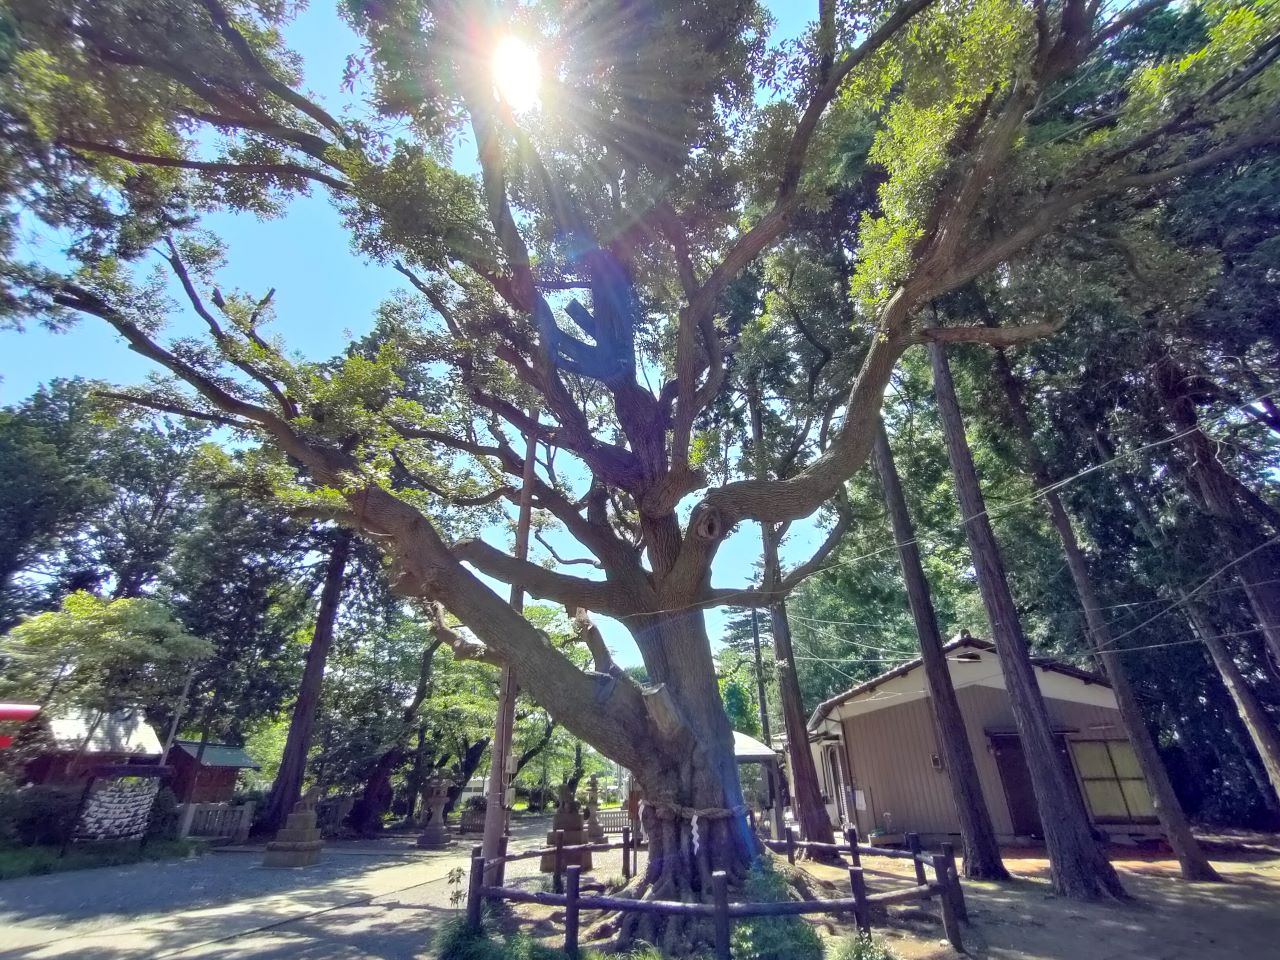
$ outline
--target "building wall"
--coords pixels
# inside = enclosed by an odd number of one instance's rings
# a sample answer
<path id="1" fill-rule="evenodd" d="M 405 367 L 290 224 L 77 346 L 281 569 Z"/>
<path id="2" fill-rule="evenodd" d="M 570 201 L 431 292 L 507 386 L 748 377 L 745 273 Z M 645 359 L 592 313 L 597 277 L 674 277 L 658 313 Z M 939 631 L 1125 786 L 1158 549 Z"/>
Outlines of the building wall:
<path id="1" fill-rule="evenodd" d="M 863 792 L 866 810 L 856 810 L 856 823 L 864 835 L 875 828 L 887 829 L 885 814 L 889 814 L 893 832 L 915 831 L 924 835 L 958 833 L 959 827 L 946 770 L 934 766 L 934 755 L 941 759 L 930 701 L 926 697 L 844 719 L 842 727 L 855 789 Z M 956 690 L 983 791 L 997 835 L 1006 842 L 1014 840 L 1008 805 L 987 732 L 1013 732 L 1014 723 L 1007 692 L 994 686 L 972 685 Z M 1046 697 L 1046 704 L 1055 729 L 1067 730 L 1067 740 L 1124 739 L 1118 709 Z"/>

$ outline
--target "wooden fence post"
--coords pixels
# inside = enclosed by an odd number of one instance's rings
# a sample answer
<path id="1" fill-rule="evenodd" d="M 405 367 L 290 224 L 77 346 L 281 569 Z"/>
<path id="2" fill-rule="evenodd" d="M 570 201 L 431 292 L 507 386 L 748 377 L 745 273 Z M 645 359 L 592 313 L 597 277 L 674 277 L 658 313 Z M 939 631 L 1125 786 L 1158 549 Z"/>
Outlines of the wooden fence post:
<path id="1" fill-rule="evenodd" d="M 722 870 L 717 870 L 712 873 L 714 907 L 715 951 L 716 960 L 731 960 L 730 945 L 730 922 L 728 910 L 727 874 Z"/>
<path id="2" fill-rule="evenodd" d="M 499 863 L 494 867 L 495 884 L 502 887 L 505 883 L 505 870 L 507 864 L 505 858 L 508 853 L 510 834 L 504 833 L 499 840 L 498 851 Z"/>
<path id="3" fill-rule="evenodd" d="M 466 912 L 466 918 L 467 929 L 474 933 L 478 933 L 481 928 L 481 920 L 482 898 L 480 892 L 483 882 L 485 863 L 481 846 L 477 845 L 472 848 L 471 870 L 468 889 Z"/>
<path id="4" fill-rule="evenodd" d="M 961 920 L 967 922 L 968 918 L 967 907 L 957 868 L 954 845 L 948 842 L 941 845 L 942 852 L 947 861 L 951 882 L 949 889 L 952 894 L 956 912 Z"/>
<path id="5" fill-rule="evenodd" d="M 196 811 L 197 805 L 191 801 L 182 805 L 180 809 L 181 810 L 178 829 L 178 839 L 185 839 L 191 832 Z"/>
<path id="6" fill-rule="evenodd" d="M 255 801 L 249 801 L 239 806 L 240 817 L 235 830 L 233 842 L 242 845 L 248 841 L 250 832 L 252 826 L 255 807 Z"/>
<path id="7" fill-rule="evenodd" d="M 796 829 L 793 827 L 787 827 L 786 846 L 787 856 L 790 864 L 794 865 L 796 854 Z"/>
<path id="8" fill-rule="evenodd" d="M 854 911 L 857 928 L 861 933 L 869 935 L 871 927 L 869 911 L 867 901 L 867 894 L 864 874 L 861 866 L 854 866 L 849 869 L 850 880 L 855 906 Z"/>
<path id="9" fill-rule="evenodd" d="M 579 912 L 578 904 L 581 866 L 577 865 L 571 865 L 567 869 L 565 926 L 565 943 L 564 950 L 568 960 L 578 960 Z"/>
<path id="10" fill-rule="evenodd" d="M 631 861 L 631 827 L 623 827 L 622 832 L 622 873 L 624 880 L 630 880 L 632 876 Z"/>
<path id="11" fill-rule="evenodd" d="M 858 834 L 856 826 L 848 826 L 845 830 L 845 837 L 849 850 L 850 863 L 851 867 L 860 867 L 860 853 L 858 849 Z"/>
<path id="12" fill-rule="evenodd" d="M 933 865 L 938 883 L 941 887 L 939 897 L 945 934 L 952 947 L 959 952 L 964 951 L 959 918 L 956 912 L 954 899 L 950 894 L 950 884 L 948 876 L 948 868 L 945 856 L 937 853 L 933 858 Z"/>
<path id="13" fill-rule="evenodd" d="M 553 891 L 558 894 L 564 891 L 563 883 L 564 857 L 563 849 L 565 837 L 565 830 L 556 830 L 555 835 L 555 847 L 553 877 Z"/>
<path id="14" fill-rule="evenodd" d="M 925 865 L 921 859 L 922 847 L 919 834 L 913 832 L 906 835 L 907 847 L 913 855 L 913 861 L 917 885 L 923 885 L 927 883 L 927 877 Z"/>

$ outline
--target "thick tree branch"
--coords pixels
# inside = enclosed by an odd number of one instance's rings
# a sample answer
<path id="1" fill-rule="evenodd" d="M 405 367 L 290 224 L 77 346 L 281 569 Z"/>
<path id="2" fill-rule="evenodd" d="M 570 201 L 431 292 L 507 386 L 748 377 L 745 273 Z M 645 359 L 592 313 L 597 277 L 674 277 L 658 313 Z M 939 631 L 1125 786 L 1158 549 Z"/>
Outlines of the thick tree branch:
<path id="1" fill-rule="evenodd" d="M 165 240 L 169 253 L 166 259 L 177 278 L 194 310 L 205 321 L 224 357 L 235 366 L 266 389 L 279 405 L 285 416 L 292 418 L 298 415 L 297 406 L 276 381 L 254 365 L 239 356 L 239 345 L 225 331 L 205 305 L 193 283 L 176 245 L 171 237 L 166 236 Z M 269 349 L 255 334 L 254 339 L 264 349 Z"/>
<path id="2" fill-rule="evenodd" d="M 966 326 L 952 327 L 927 327 L 918 331 L 917 338 L 921 343 L 937 342 L 942 343 L 974 343 L 997 347 L 1005 347 L 1023 344 L 1050 336 L 1058 332 L 1064 324 L 1064 319 L 1052 322 L 1026 324 L 1004 327 Z"/>
<path id="3" fill-rule="evenodd" d="M 633 611 L 625 596 L 607 581 L 593 581 L 553 572 L 535 563 L 518 559 L 479 540 L 465 540 L 454 545 L 451 552 L 460 561 L 469 563 L 480 571 L 505 583 L 522 586 L 532 597 L 551 600 L 570 606 L 584 606 L 592 610 L 615 616 Z"/>
<path id="4" fill-rule="evenodd" d="M 142 394 L 104 390 L 96 390 L 94 395 L 107 399 L 139 406 L 166 413 L 240 430 L 253 429 L 255 424 L 214 413 L 199 410 L 172 402 L 168 399 L 149 394 Z"/>
<path id="5" fill-rule="evenodd" d="M 296 108 L 340 138 L 346 140 L 346 132 L 340 123 L 323 109 L 306 98 L 275 77 L 254 51 L 244 36 L 233 26 L 225 9 L 218 0 L 200 0 L 216 27 L 252 74 L 254 78 L 273 94 Z"/>
<path id="6" fill-rule="evenodd" d="M 244 163 L 194 160 L 141 153 L 106 144 L 67 138 L 57 142 L 73 150 L 112 156 L 135 164 L 184 169 L 209 173 L 281 176 L 297 176 L 323 184 L 341 193 L 350 192 L 350 184 L 315 169 L 298 164 L 288 163 Z"/>
<path id="7" fill-rule="evenodd" d="M 557 563 L 563 566 L 574 565 L 586 565 L 599 569 L 603 569 L 603 565 L 599 561 L 588 558 L 566 558 L 560 555 L 551 543 L 544 537 L 540 531 L 535 531 L 534 536 L 538 543 L 546 549 Z"/>

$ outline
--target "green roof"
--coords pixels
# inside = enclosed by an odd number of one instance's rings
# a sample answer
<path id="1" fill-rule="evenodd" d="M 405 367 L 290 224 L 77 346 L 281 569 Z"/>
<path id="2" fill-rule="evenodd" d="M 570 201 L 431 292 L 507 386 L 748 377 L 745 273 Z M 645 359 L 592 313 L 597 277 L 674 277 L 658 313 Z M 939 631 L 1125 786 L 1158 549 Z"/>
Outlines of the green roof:
<path id="1" fill-rule="evenodd" d="M 202 766 L 212 768 L 247 768 L 260 769 L 259 765 L 239 746 L 209 742 L 204 745 L 204 752 L 200 759 Z M 194 759 L 200 754 L 200 741 L 190 741 L 176 740 L 174 746 Z"/>

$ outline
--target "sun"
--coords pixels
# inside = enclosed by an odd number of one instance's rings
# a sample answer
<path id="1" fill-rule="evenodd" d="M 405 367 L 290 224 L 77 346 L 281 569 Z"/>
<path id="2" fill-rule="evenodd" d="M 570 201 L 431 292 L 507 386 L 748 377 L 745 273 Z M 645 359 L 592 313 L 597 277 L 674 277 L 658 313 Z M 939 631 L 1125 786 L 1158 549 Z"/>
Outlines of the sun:
<path id="1" fill-rule="evenodd" d="M 536 52 L 529 44 L 517 37 L 509 35 L 502 38 L 494 48 L 492 62 L 492 74 L 496 90 L 500 98 L 513 112 L 520 113 L 530 110 L 539 103 L 541 71 Z"/>

